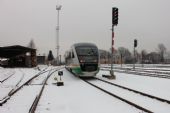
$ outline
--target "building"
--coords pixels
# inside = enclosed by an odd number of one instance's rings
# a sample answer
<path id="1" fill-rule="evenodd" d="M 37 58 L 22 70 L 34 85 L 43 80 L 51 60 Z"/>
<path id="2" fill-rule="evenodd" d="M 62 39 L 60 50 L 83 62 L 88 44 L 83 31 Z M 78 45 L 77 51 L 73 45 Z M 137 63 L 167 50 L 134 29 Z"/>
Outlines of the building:
<path id="1" fill-rule="evenodd" d="M 34 49 L 18 45 L 16 45 L 12 46 L 0 47 L 0 59 L 6 59 L 2 61 L 1 60 L 1 65 L 5 67 L 35 67 L 37 65 L 36 54 L 36 49 Z"/>

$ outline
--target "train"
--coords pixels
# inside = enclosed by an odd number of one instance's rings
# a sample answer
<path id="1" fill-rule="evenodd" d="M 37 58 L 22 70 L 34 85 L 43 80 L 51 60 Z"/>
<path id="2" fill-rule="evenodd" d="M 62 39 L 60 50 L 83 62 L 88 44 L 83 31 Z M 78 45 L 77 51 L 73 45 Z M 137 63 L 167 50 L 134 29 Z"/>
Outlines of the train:
<path id="1" fill-rule="evenodd" d="M 100 63 L 99 65 L 99 60 L 100 60 L 98 47 L 95 44 L 91 43 L 77 43 L 73 44 L 69 50 L 65 52 L 64 58 L 65 57 L 66 68 L 77 76 L 82 77 L 91 77 L 96 76 L 96 75 L 99 71 Z"/>

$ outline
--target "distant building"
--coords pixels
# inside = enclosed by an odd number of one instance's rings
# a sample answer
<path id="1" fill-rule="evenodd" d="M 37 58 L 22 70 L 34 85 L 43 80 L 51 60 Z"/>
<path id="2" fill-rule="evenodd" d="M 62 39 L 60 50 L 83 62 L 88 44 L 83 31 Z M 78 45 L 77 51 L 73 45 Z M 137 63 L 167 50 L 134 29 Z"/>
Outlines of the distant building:
<path id="1" fill-rule="evenodd" d="M 1 65 L 7 67 L 35 67 L 37 65 L 36 54 L 36 49 L 34 49 L 18 45 L 16 45 L 12 46 L 0 47 L 0 54 L 1 52 L 0 57 L 2 59 L 7 59 L 3 61 L 1 61 Z"/>
<path id="2" fill-rule="evenodd" d="M 46 64 L 46 57 L 44 56 L 37 56 L 37 64 Z"/>

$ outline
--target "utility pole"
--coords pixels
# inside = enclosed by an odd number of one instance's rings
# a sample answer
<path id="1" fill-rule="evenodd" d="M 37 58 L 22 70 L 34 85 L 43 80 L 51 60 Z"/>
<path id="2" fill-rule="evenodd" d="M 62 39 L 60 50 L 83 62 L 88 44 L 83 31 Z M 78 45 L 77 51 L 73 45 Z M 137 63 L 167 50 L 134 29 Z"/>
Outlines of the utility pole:
<path id="1" fill-rule="evenodd" d="M 56 27 L 57 33 L 57 38 L 56 43 L 57 55 L 56 59 L 57 63 L 58 66 L 59 64 L 59 46 L 60 48 L 59 43 L 59 11 L 60 11 L 62 6 L 61 5 L 57 5 L 56 8 L 57 12 L 58 10 L 57 23 L 57 29 Z"/>

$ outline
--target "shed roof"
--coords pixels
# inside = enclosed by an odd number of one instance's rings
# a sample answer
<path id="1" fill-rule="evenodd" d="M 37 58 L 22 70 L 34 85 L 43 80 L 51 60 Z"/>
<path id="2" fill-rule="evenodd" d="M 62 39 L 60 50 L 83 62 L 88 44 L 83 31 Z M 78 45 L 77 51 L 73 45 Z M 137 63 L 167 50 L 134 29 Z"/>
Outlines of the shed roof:
<path id="1" fill-rule="evenodd" d="M 9 58 L 14 57 L 18 55 L 28 53 L 26 52 L 36 51 L 36 49 L 34 49 L 22 46 L 18 45 L 16 45 L 12 46 L 0 47 L 0 57 L 3 58 Z"/>

